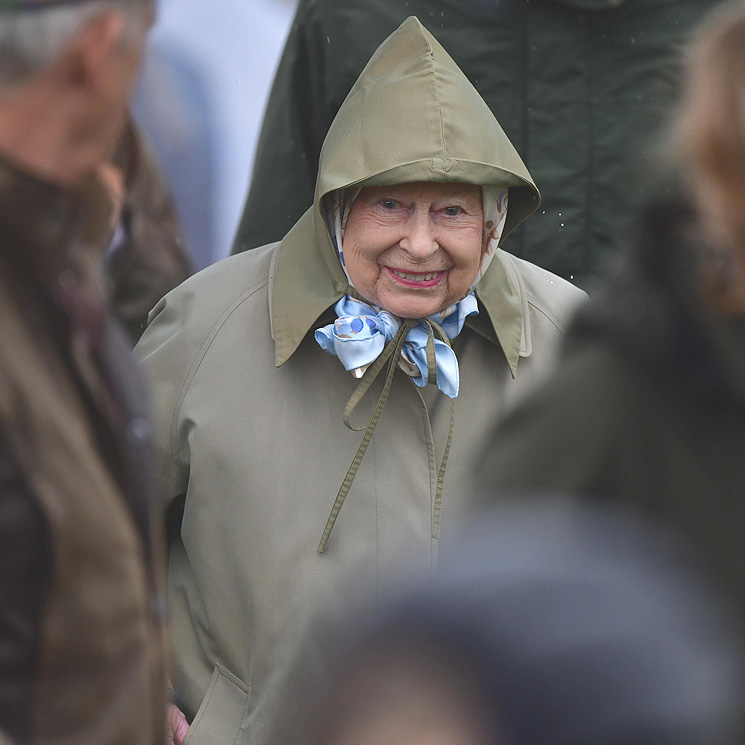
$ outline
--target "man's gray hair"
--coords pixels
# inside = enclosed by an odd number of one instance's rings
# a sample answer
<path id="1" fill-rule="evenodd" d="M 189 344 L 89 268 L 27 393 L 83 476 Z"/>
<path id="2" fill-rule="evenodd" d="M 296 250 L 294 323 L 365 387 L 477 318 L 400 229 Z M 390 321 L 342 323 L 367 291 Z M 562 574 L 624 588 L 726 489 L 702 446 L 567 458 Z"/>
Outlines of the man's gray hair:
<path id="1" fill-rule="evenodd" d="M 53 62 L 86 23 L 99 14 L 112 11 L 124 14 L 127 20 L 125 38 L 127 42 L 133 37 L 145 9 L 151 7 L 151 0 L 82 0 L 74 3 L 50 3 L 32 10 L 10 10 L 0 11 L 0 89 L 22 83 Z"/>

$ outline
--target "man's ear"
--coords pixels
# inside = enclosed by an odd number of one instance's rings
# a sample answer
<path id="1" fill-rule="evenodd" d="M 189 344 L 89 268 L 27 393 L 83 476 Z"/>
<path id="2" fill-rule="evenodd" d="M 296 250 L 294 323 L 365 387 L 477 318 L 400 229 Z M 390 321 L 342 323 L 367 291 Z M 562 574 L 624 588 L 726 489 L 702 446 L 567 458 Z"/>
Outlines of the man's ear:
<path id="1" fill-rule="evenodd" d="M 62 68 L 71 84 L 88 92 L 95 92 L 107 84 L 112 63 L 121 49 L 122 37 L 125 31 L 126 19 L 123 14 L 109 11 L 95 16 L 89 20 L 68 45 L 62 55 Z"/>

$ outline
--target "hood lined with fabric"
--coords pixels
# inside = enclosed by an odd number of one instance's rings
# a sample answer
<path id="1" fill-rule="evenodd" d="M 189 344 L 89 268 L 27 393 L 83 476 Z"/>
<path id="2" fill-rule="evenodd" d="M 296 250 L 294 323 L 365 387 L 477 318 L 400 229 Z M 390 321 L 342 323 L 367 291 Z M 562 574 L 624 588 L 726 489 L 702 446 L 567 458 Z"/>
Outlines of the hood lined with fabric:
<path id="1" fill-rule="evenodd" d="M 348 291 L 348 280 L 341 267 L 329 233 L 326 199 L 332 192 L 353 187 L 378 186 L 417 182 L 446 182 L 509 188 L 509 207 L 502 237 L 507 235 L 540 205 L 540 196 L 524 164 L 481 97 L 449 55 L 416 18 L 410 17 L 379 47 L 349 93 L 330 128 L 321 152 L 314 204 L 283 239 L 275 270 L 272 293 L 272 322 L 277 366 L 282 365 L 293 353 L 318 317 Z M 514 328 L 522 325 L 522 299 L 498 254 L 476 291 L 486 310 L 514 374 L 521 341 Z"/>

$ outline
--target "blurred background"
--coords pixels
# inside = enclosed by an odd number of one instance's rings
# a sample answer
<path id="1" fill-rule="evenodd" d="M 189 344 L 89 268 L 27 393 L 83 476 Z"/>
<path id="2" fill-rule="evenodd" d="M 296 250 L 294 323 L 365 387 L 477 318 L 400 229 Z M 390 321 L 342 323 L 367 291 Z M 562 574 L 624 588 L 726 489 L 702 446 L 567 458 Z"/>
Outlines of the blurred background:
<path id="1" fill-rule="evenodd" d="M 208 4 L 198 0 L 160 0 L 157 20 L 151 34 L 149 55 L 133 103 L 134 116 L 149 140 L 168 179 L 196 269 L 200 269 L 227 255 L 245 200 L 254 151 L 266 101 L 280 55 L 295 11 L 297 0 L 214 0 Z"/>

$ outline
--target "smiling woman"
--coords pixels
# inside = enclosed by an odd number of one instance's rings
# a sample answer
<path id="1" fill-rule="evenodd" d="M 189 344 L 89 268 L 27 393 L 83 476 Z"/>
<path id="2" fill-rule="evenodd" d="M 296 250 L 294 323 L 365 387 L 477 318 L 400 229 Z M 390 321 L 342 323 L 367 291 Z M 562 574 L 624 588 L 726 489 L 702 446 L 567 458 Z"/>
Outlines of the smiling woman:
<path id="1" fill-rule="evenodd" d="M 293 724 L 291 682 L 303 655 L 316 653 L 310 629 L 319 606 L 333 612 L 360 597 L 371 600 L 398 578 L 403 568 L 432 572 L 437 566 L 441 532 L 450 530 L 472 490 L 471 455 L 502 410 L 548 372 L 567 318 L 584 294 L 563 280 L 499 249 L 498 242 L 538 207 L 538 193 L 527 170 L 483 101 L 447 53 L 414 17 L 409 19 L 380 47 L 349 94 L 325 140 L 313 206 L 281 242 L 224 260 L 186 282 L 157 305 L 137 352 L 151 378 L 161 429 L 164 496 L 177 515 L 169 565 L 176 665 L 173 681 L 192 725 L 189 745 L 266 745 L 298 741 L 285 728 Z M 356 567 L 361 570 L 354 587 L 346 586 Z"/>
<path id="2" fill-rule="evenodd" d="M 467 184 L 418 183 L 386 187 L 370 187 L 363 189 L 351 207 L 342 243 L 346 269 L 351 282 L 364 299 L 398 316 L 406 318 L 423 318 L 443 310 L 467 295 L 481 265 L 483 238 L 483 214 L 480 188 Z"/>

